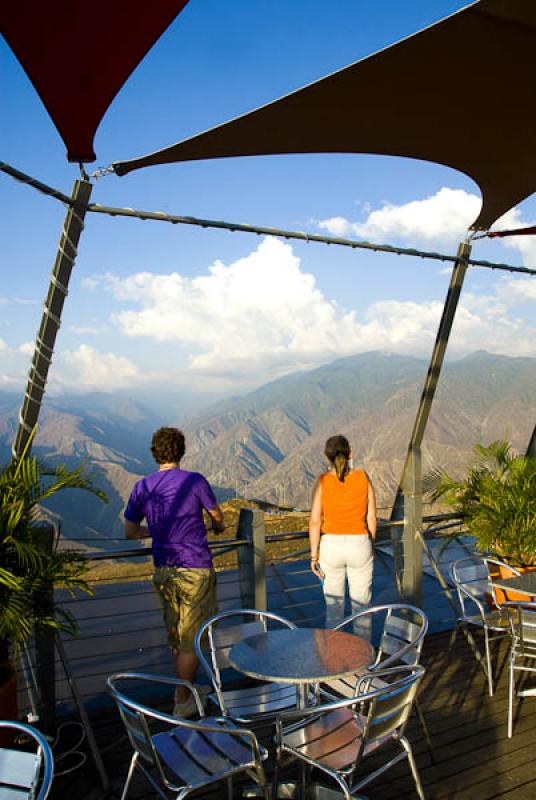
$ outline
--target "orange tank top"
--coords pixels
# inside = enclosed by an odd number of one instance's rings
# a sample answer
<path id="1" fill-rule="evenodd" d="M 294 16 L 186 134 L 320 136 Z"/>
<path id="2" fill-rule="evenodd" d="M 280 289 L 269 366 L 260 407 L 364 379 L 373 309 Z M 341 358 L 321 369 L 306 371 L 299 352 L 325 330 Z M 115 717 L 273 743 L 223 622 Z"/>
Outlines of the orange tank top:
<path id="1" fill-rule="evenodd" d="M 322 489 L 322 511 L 323 515 L 322 532 L 332 534 L 368 534 L 366 519 L 368 504 L 368 478 L 362 470 L 355 470 L 346 475 L 344 482 L 339 481 L 335 472 L 326 472 L 320 476 L 320 482 Z"/>

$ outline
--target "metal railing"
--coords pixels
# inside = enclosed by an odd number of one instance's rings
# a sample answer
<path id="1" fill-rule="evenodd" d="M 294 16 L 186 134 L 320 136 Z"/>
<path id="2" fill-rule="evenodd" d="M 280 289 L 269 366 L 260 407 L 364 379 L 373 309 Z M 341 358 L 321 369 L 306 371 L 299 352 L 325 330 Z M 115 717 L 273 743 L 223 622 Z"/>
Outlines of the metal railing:
<path id="1" fill-rule="evenodd" d="M 88 709 L 99 707 L 105 700 L 105 679 L 112 672 L 125 669 L 171 675 L 172 667 L 158 600 L 152 586 L 151 548 L 124 549 L 113 552 L 87 554 L 88 564 L 97 567 L 94 578 L 89 572 L 94 596 L 80 595 L 71 598 L 58 591 L 58 599 L 77 619 L 80 631 L 77 638 L 61 637 L 69 667 L 83 702 Z M 266 534 L 264 513 L 257 509 L 241 509 L 235 536 L 209 542 L 218 574 L 218 597 L 220 609 L 246 607 L 275 610 L 302 626 L 323 625 L 323 600 L 321 584 L 310 570 L 307 531 Z M 471 548 L 464 539 L 460 521 L 453 514 L 425 515 L 422 530 L 417 533 L 424 557 L 423 608 L 435 614 L 436 630 L 452 625 L 455 617 L 453 596 L 448 581 L 448 563 Z M 379 521 L 372 602 L 396 602 L 400 597 L 405 553 L 396 553 L 405 522 Z M 54 674 L 55 704 L 59 716 L 73 707 L 72 685 L 61 658 L 57 656 L 49 668 Z M 31 710 L 28 694 L 31 670 L 20 676 L 21 710 Z M 113 560 L 123 567 L 115 577 L 100 576 L 98 566 Z M 221 569 L 221 562 L 228 564 L 229 554 L 235 554 L 235 567 Z M 141 561 L 143 567 L 130 571 L 125 568 Z"/>

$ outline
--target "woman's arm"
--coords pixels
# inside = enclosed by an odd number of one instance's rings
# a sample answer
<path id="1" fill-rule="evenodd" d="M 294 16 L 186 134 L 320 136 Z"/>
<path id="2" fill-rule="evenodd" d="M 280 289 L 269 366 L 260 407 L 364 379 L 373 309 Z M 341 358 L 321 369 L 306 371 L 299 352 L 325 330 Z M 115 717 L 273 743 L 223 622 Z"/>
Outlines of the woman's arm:
<path id="1" fill-rule="evenodd" d="M 309 525 L 309 534 L 311 554 L 311 571 L 320 578 L 324 577 L 322 571 L 319 566 L 319 550 L 322 515 L 322 488 L 320 480 L 318 478 L 313 489 L 312 504 Z"/>
<path id="2" fill-rule="evenodd" d="M 377 521 L 377 514 L 375 492 L 372 484 L 368 478 L 368 495 L 367 518 L 367 526 L 372 540 L 374 541 L 376 537 Z"/>

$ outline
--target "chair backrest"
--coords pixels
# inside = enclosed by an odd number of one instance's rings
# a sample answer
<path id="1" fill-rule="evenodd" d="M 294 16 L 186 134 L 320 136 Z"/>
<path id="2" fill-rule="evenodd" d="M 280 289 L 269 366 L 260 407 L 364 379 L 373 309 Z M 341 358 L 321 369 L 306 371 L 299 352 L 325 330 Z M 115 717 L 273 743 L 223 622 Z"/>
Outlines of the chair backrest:
<path id="1" fill-rule="evenodd" d="M 296 625 L 280 616 L 271 612 L 249 609 L 232 609 L 215 615 L 200 626 L 195 639 L 195 650 L 204 669 L 216 687 L 221 687 L 221 671 L 230 667 L 229 654 L 232 647 L 235 643 L 259 633 L 266 632 L 268 628 L 280 626 L 295 629 Z M 210 663 L 205 656 L 205 646 L 208 647 Z"/>
<path id="2" fill-rule="evenodd" d="M 374 606 L 350 616 L 337 625 L 333 630 L 340 630 L 368 617 L 373 621 L 375 617 L 379 618 L 384 617 L 381 636 L 374 668 L 399 664 L 413 665 L 419 663 L 424 640 L 428 627 L 428 618 L 422 610 L 412 605 L 399 603 Z"/>
<path id="3" fill-rule="evenodd" d="M 508 599 L 508 596 L 502 589 L 500 593 L 501 594 L 500 601 L 497 595 L 497 591 L 492 579 L 496 576 L 499 576 L 503 578 L 508 578 L 522 575 L 518 570 L 503 562 L 494 558 L 488 557 L 484 557 L 484 562 L 486 565 L 488 573 L 488 590 L 492 597 L 494 603 L 497 607 L 502 603 L 504 598 Z"/>
<path id="4" fill-rule="evenodd" d="M 368 707 L 361 751 L 365 748 L 378 744 L 387 737 L 397 736 L 402 734 L 412 709 L 419 683 L 424 674 L 424 668 L 418 665 L 408 667 L 398 667 L 382 670 L 377 673 L 388 684 L 381 689 L 368 695 Z M 358 693 L 360 688 L 358 683 Z"/>
<path id="5" fill-rule="evenodd" d="M 157 768 L 163 778 L 163 772 L 156 751 L 153 744 L 147 718 L 150 709 L 137 702 L 120 690 L 118 685 L 122 682 L 138 680 L 142 678 L 139 674 L 125 673 L 119 673 L 109 677 L 107 681 L 108 688 L 116 704 L 132 747 L 147 765 Z"/>
<path id="6" fill-rule="evenodd" d="M 107 681 L 108 688 L 117 705 L 131 745 L 137 757 L 136 763 L 162 797 L 168 796 L 163 793 L 145 768 L 153 768 L 152 776 L 158 775 L 162 786 L 182 797 L 195 785 L 204 785 L 220 779 L 220 774 L 229 773 L 241 767 L 245 757 L 247 762 L 243 768 L 250 767 L 252 757 L 260 759 L 258 742 L 252 731 L 224 725 L 220 718 L 204 717 L 198 721 L 177 718 L 142 704 L 126 694 L 121 684 L 125 683 L 130 687 L 136 683 L 149 687 L 151 683 L 164 683 L 176 685 L 176 681 L 164 677 L 139 673 L 118 673 L 109 677 Z M 150 724 L 155 723 L 158 732 L 151 732 Z M 124 791 L 128 785 L 128 778 Z"/>
<path id="7" fill-rule="evenodd" d="M 526 658 L 536 658 L 536 602 L 507 602 L 502 605 L 507 608 L 513 637 L 513 645 L 515 653 L 520 656 Z"/>
<path id="8" fill-rule="evenodd" d="M 428 618 L 422 610 L 409 604 L 394 604 L 387 609 L 383 632 L 377 654 L 377 663 L 380 668 L 387 665 L 404 664 L 411 666 L 418 664 L 420 660 L 424 639 L 428 629 Z"/>
<path id="9" fill-rule="evenodd" d="M 489 592 L 489 580 L 488 569 L 482 557 L 476 556 L 470 556 L 458 560 L 452 564 L 450 570 L 452 579 L 457 590 L 458 597 L 463 616 L 468 616 L 474 613 L 476 606 L 480 611 L 480 606 Z"/>
<path id="10" fill-rule="evenodd" d="M 309 754 L 314 759 L 319 756 L 329 756 L 332 765 L 339 764 L 345 771 L 350 765 L 348 759 L 354 759 L 353 770 L 357 768 L 360 759 L 371 750 L 386 744 L 392 739 L 402 735 L 413 706 L 419 682 L 424 674 L 424 668 L 417 665 L 393 667 L 363 676 L 358 682 L 355 696 L 305 710 L 307 715 L 314 715 L 313 748 Z M 370 690 L 378 676 L 382 682 L 382 688 Z"/>
<path id="11" fill-rule="evenodd" d="M 0 728 L 17 732 L 33 740 L 37 747 L 36 752 L 30 752 L 8 748 L 0 748 L 0 797 L 16 798 L 34 800 L 45 800 L 51 788 L 54 775 L 54 765 L 52 752 L 50 746 L 44 736 L 32 726 L 14 721 L 0 721 Z"/>

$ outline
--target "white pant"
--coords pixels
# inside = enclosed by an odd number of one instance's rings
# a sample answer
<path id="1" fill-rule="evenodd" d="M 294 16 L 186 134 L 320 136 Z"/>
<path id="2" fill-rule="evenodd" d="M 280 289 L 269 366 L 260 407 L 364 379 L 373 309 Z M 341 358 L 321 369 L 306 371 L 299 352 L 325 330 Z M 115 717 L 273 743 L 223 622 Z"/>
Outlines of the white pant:
<path id="1" fill-rule="evenodd" d="M 322 534 L 320 541 L 320 550 L 319 555 L 320 565 L 325 575 L 323 589 L 326 605 L 326 627 L 331 628 L 341 622 L 345 615 L 345 586 L 347 577 L 353 615 L 368 607 L 371 599 L 371 589 L 373 570 L 373 554 L 371 541 L 369 535 Z M 370 639 L 370 619 L 361 624 L 354 624 L 354 633 Z"/>

